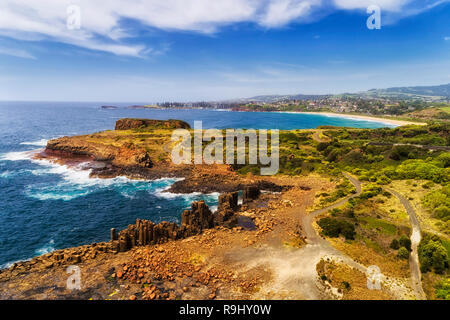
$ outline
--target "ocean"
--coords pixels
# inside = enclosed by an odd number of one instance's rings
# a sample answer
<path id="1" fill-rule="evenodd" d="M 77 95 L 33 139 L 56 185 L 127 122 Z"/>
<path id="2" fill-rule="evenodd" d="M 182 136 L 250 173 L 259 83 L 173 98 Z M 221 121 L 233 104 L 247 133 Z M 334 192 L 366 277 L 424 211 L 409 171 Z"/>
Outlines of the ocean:
<path id="1" fill-rule="evenodd" d="M 203 128 L 295 129 L 310 129 L 322 125 L 344 126 L 360 128 L 376 128 L 390 126 L 382 123 L 343 118 L 336 118 L 318 115 L 276 113 L 235 112 L 206 110 L 154 110 L 121 108 L 117 109 L 100 109 L 101 105 L 129 106 L 135 103 L 118 104 L 108 103 L 0 102 L 0 269 L 8 266 L 17 261 L 21 261 L 59 249 L 109 240 L 109 228 L 122 229 L 135 222 L 137 218 L 151 220 L 157 223 L 163 221 L 179 222 L 182 211 L 190 207 L 191 201 L 204 200 L 213 210 L 217 205 L 218 194 L 190 194 L 178 195 L 162 192 L 176 181 L 172 179 L 161 179 L 153 181 L 136 181 L 121 177 L 110 179 L 89 179 L 89 172 L 31 159 L 31 151 L 44 148 L 49 139 L 65 136 L 77 135 L 113 129 L 116 120 L 127 117 L 161 119 L 177 119 L 186 121 L 192 125 L 195 120 L 203 120 Z"/>

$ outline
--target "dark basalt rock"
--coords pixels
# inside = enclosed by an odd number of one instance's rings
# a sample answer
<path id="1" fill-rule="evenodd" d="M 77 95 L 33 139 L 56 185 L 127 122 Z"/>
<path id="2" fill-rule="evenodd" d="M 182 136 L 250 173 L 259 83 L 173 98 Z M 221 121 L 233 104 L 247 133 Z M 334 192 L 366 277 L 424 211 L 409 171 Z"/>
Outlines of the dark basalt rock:
<path id="1" fill-rule="evenodd" d="M 226 193 L 219 196 L 218 201 L 218 211 L 221 211 L 227 206 L 235 212 L 238 208 L 238 192 L 233 192 L 229 193 Z"/>
<path id="2" fill-rule="evenodd" d="M 243 203 L 247 203 L 252 201 L 258 198 L 261 192 L 259 188 L 256 186 L 248 186 L 244 189 L 243 196 Z"/>
<path id="3" fill-rule="evenodd" d="M 120 231 L 118 236 L 118 240 L 116 240 L 115 230 L 111 230 L 111 241 L 116 247 L 118 252 L 125 252 L 136 246 L 152 245 L 164 243 L 172 240 L 183 239 L 201 233 L 204 229 L 208 229 L 214 227 L 214 216 L 203 200 L 199 202 L 193 202 L 191 210 L 185 210 L 182 215 L 182 222 L 181 226 L 175 223 L 163 222 L 156 224 L 150 221 L 138 219 L 135 225 L 129 225 L 127 229 Z"/>
<path id="4" fill-rule="evenodd" d="M 232 192 L 230 193 L 226 193 L 219 196 L 218 202 L 219 202 L 217 211 L 214 215 L 214 220 L 216 225 L 219 225 L 227 227 L 233 227 L 237 225 L 238 221 L 237 217 L 234 212 L 237 211 L 239 207 L 238 204 L 238 192 Z"/>

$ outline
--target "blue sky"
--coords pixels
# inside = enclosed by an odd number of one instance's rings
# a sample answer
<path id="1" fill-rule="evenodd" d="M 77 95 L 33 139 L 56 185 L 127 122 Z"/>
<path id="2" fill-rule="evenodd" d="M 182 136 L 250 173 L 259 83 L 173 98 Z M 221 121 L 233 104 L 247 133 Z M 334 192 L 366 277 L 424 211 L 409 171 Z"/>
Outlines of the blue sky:
<path id="1" fill-rule="evenodd" d="M 254 96 L 264 94 L 314 94 L 352 92 L 395 86 L 450 84 L 450 1 L 414 0 L 162 0 L 101 1 L 97 0 L 0 0 L 0 100 L 18 100 L 140 102 L 214 100 Z M 365 24 L 369 16 L 365 9 L 372 4 L 380 5 L 382 16 L 381 30 L 369 30 Z M 80 30 L 67 29 L 68 6 L 74 4 L 80 9 Z"/>

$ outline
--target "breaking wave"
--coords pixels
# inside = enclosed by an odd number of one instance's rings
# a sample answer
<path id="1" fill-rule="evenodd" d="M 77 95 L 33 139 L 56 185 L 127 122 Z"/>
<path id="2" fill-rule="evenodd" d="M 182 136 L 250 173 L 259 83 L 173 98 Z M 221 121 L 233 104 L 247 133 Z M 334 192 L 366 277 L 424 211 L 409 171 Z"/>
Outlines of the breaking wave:
<path id="1" fill-rule="evenodd" d="M 23 142 L 19 144 L 24 145 L 37 146 L 41 146 L 43 147 L 47 145 L 48 140 L 46 139 L 40 139 L 40 140 L 28 142 Z"/>

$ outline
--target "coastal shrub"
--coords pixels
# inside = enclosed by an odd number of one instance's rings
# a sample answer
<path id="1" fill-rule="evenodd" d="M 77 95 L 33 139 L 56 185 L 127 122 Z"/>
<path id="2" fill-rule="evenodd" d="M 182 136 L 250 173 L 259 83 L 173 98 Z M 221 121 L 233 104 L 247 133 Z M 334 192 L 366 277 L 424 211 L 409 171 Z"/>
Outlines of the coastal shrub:
<path id="1" fill-rule="evenodd" d="M 327 159 L 327 161 L 331 162 L 335 162 L 337 160 L 340 155 L 342 151 L 339 149 L 333 149 L 328 155 L 326 159 Z"/>
<path id="2" fill-rule="evenodd" d="M 330 145 L 330 143 L 323 142 L 319 142 L 321 143 L 318 143 L 317 147 L 316 147 L 318 151 L 322 152 L 323 151 L 329 147 Z"/>
<path id="3" fill-rule="evenodd" d="M 450 166 L 450 152 L 446 152 L 441 154 L 435 159 L 442 164 L 442 167 L 447 168 Z"/>
<path id="4" fill-rule="evenodd" d="M 430 188 L 434 187 L 435 184 L 431 181 L 427 182 L 422 185 L 422 188 L 426 189 L 430 189 Z"/>
<path id="5" fill-rule="evenodd" d="M 397 239 L 393 239 L 390 245 L 390 248 L 396 250 L 398 250 L 400 247 L 399 241 Z"/>
<path id="6" fill-rule="evenodd" d="M 376 182 L 381 185 L 385 185 L 389 184 L 392 180 L 386 176 L 384 175 L 382 175 L 377 178 Z"/>
<path id="7" fill-rule="evenodd" d="M 329 217 L 319 219 L 318 224 L 322 229 L 322 233 L 326 236 L 334 238 L 338 237 L 342 234 L 347 240 L 353 240 L 356 234 L 354 225 L 346 221 Z"/>
<path id="8" fill-rule="evenodd" d="M 322 228 L 322 233 L 326 236 L 334 238 L 339 236 L 340 234 L 340 227 L 339 220 L 332 218 L 326 217 L 328 218 L 323 218 L 318 221 L 318 225 Z"/>
<path id="9" fill-rule="evenodd" d="M 356 235 L 355 229 L 354 225 L 346 221 L 340 221 L 341 225 L 341 229 L 340 233 L 348 240 L 354 240 Z"/>
<path id="10" fill-rule="evenodd" d="M 390 156 L 390 158 L 397 161 L 401 160 L 403 158 L 408 158 L 409 152 L 410 154 L 410 148 L 412 147 L 406 146 L 395 146 L 394 148 L 393 146 Z"/>
<path id="11" fill-rule="evenodd" d="M 401 259 L 408 259 L 409 257 L 409 251 L 404 247 L 400 247 L 397 254 L 397 257 Z"/>
<path id="12" fill-rule="evenodd" d="M 440 189 L 431 192 L 426 195 L 423 200 L 423 204 L 432 211 L 435 217 L 444 221 L 448 221 L 450 218 L 450 184 Z"/>
<path id="13" fill-rule="evenodd" d="M 347 290 L 350 290 L 351 288 L 351 286 L 349 282 L 345 281 L 342 282 L 343 287 Z"/>
<path id="14" fill-rule="evenodd" d="M 444 300 L 450 300 L 450 278 L 448 277 L 439 283 L 438 283 L 435 288 L 435 294 L 436 298 Z"/>
<path id="15" fill-rule="evenodd" d="M 420 135 L 410 138 L 406 138 L 400 139 L 400 141 L 398 142 L 404 143 L 420 145 L 427 145 L 442 146 L 446 145 L 446 140 L 438 135 L 434 134 L 422 134 L 424 135 Z"/>
<path id="16" fill-rule="evenodd" d="M 382 188 L 379 186 L 375 184 L 370 184 L 364 187 L 360 196 L 361 199 L 369 199 L 376 196 L 382 192 Z"/>
<path id="17" fill-rule="evenodd" d="M 355 217 L 355 212 L 353 208 L 347 207 L 344 211 L 345 216 L 351 219 L 354 219 Z"/>
<path id="18" fill-rule="evenodd" d="M 345 155 L 344 159 L 346 162 L 355 163 L 363 162 L 368 160 L 368 158 L 364 155 L 362 151 L 358 149 L 353 149 L 355 150 L 351 150 L 348 154 Z"/>
<path id="19" fill-rule="evenodd" d="M 328 203 L 332 203 L 348 195 L 356 192 L 356 190 L 354 186 L 350 181 L 346 180 L 341 183 L 337 185 L 335 190 L 325 198 L 321 202 L 325 204 Z"/>
<path id="20" fill-rule="evenodd" d="M 444 273 L 449 266 L 449 260 L 448 253 L 446 249 L 443 245 L 441 240 L 438 236 L 434 235 L 425 235 L 421 241 L 418 248 L 418 252 L 420 264 L 421 272 L 425 273 L 430 271 L 434 271 L 435 273 L 440 274 Z"/>
<path id="21" fill-rule="evenodd" d="M 450 220 L 450 208 L 444 205 L 442 205 L 434 210 L 434 215 L 435 217 L 444 221 L 446 221 Z"/>
<path id="22" fill-rule="evenodd" d="M 423 160 L 406 160 L 396 168 L 395 173 L 393 178 L 400 179 L 415 179 L 430 180 L 434 182 L 439 183 L 448 182 L 450 179 L 450 171 L 446 170 L 449 168 L 441 168 L 432 163 L 427 162 Z"/>
<path id="23" fill-rule="evenodd" d="M 399 246 L 402 247 L 406 248 L 409 251 L 411 251 L 411 240 L 407 237 L 408 236 L 402 235 L 399 240 Z"/>

